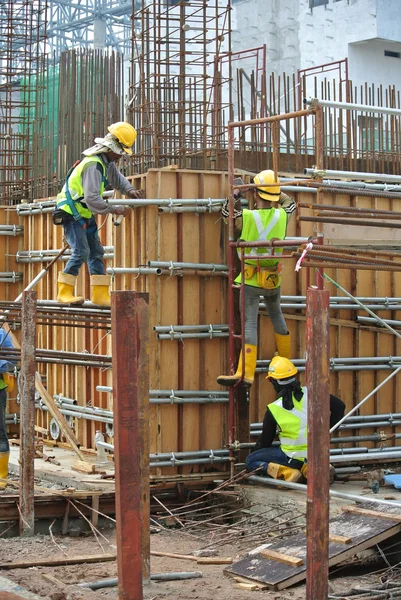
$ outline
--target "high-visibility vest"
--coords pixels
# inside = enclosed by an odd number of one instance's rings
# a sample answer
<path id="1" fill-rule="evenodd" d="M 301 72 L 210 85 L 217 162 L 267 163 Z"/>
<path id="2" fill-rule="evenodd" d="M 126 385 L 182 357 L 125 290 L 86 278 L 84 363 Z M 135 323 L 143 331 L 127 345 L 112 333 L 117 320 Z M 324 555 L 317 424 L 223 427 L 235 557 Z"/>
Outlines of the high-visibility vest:
<path id="1" fill-rule="evenodd" d="M 260 242 L 276 238 L 281 240 L 285 238 L 287 225 L 287 214 L 284 209 L 279 206 L 276 208 L 252 210 L 244 209 L 242 213 L 242 228 L 240 240 L 252 242 L 260 241 Z M 266 255 L 279 256 L 284 252 L 282 248 L 275 247 L 275 248 L 254 247 L 252 248 L 244 248 L 245 264 L 252 267 L 274 269 L 278 268 L 279 262 L 277 258 L 257 260 L 253 257 L 259 254 Z M 257 280 L 256 272 L 250 277 L 246 277 L 246 285 L 260 287 Z M 241 284 L 241 272 L 234 281 Z M 238 252 L 239 257 L 241 260 L 241 250 L 239 247 Z M 277 288 L 280 284 L 280 279 L 279 277 Z"/>
<path id="2" fill-rule="evenodd" d="M 303 397 L 298 402 L 293 395 L 293 402 L 294 406 L 292 410 L 288 410 L 283 407 L 281 398 L 267 406 L 277 423 L 280 429 L 279 436 L 281 449 L 289 458 L 293 458 L 299 460 L 303 460 L 307 458 L 307 436 L 308 432 L 307 421 L 307 389 L 303 386 Z"/>
<path id="3" fill-rule="evenodd" d="M 82 181 L 82 174 L 84 169 L 88 163 L 95 163 L 102 176 L 102 179 L 98 196 L 102 196 L 105 188 L 108 183 L 106 176 L 106 167 L 100 157 L 96 156 L 86 157 L 74 167 L 71 173 L 67 175 L 66 182 L 57 197 L 57 207 L 72 215 L 77 221 L 81 218 L 91 218 L 93 214 L 88 207 L 84 206 L 81 202 L 84 198 L 84 191 Z"/>
<path id="4" fill-rule="evenodd" d="M 5 388 L 8 387 L 3 378 L 2 374 L 0 374 L 0 390 Z"/>

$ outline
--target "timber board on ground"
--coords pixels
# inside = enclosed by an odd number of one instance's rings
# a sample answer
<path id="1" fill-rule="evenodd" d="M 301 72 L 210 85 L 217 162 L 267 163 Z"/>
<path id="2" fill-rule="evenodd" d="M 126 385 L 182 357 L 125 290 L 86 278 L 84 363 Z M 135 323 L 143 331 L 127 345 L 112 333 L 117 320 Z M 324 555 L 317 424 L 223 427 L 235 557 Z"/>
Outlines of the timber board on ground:
<path id="1" fill-rule="evenodd" d="M 267 585 L 269 589 L 278 590 L 286 588 L 299 582 L 306 578 L 306 537 L 304 533 L 299 533 L 269 545 L 269 550 L 285 555 L 302 559 L 304 563 L 297 567 L 264 557 L 261 553 L 249 555 L 224 570 L 225 574 L 233 577 L 238 576 L 245 578 L 250 582 L 257 582 Z M 375 517 L 354 513 L 345 513 L 335 518 L 330 520 L 330 534 L 345 536 L 352 538 L 348 545 L 331 541 L 329 545 L 329 567 L 334 566 L 349 559 L 356 554 L 389 538 L 401 531 L 401 524 L 393 522 L 386 518 Z M 380 506 L 370 503 L 364 503 L 361 508 L 401 515 L 401 507 Z"/>

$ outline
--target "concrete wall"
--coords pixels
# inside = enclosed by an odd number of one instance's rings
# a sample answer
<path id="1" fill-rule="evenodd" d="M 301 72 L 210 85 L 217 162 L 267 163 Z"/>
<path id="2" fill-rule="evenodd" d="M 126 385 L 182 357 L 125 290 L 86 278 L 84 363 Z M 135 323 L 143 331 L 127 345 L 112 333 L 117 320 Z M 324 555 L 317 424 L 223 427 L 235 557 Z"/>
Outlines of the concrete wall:
<path id="1" fill-rule="evenodd" d="M 348 58 L 349 62 L 349 77 L 357 87 L 366 82 L 401 88 L 401 59 L 384 56 L 384 50 L 399 52 L 401 47 L 401 0 L 328 0 L 327 5 L 317 6 L 311 9 L 309 0 L 233 0 L 233 32 L 232 37 L 234 50 L 245 49 L 266 44 L 267 50 L 267 74 L 292 74 L 300 68 L 304 69 Z M 235 64 L 234 68 L 241 66 L 250 74 L 255 62 L 248 61 L 241 64 Z M 338 79 L 338 72 L 322 74 L 329 79 Z M 313 95 L 312 78 L 309 79 L 307 95 Z"/>

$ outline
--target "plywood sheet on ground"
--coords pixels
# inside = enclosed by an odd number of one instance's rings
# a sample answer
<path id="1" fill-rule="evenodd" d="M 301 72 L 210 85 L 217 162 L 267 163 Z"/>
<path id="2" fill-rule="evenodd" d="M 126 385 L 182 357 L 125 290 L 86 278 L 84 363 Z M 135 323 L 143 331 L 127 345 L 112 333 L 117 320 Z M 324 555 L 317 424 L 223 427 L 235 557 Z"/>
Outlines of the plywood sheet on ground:
<path id="1" fill-rule="evenodd" d="M 297 533 L 269 546 L 269 550 L 285 555 L 302 559 L 302 564 L 297 567 L 275 560 L 263 557 L 260 553 L 248 556 L 227 568 L 224 572 L 231 576 L 238 576 L 267 585 L 271 589 L 278 590 L 286 588 L 305 579 L 306 575 L 306 537 L 304 533 Z M 401 531 L 401 524 L 382 518 L 350 513 L 346 513 L 330 520 L 330 534 L 351 538 L 351 542 L 347 544 L 330 541 L 329 546 L 329 563 L 330 567 L 347 560 L 362 550 L 373 546 Z M 362 507 L 386 513 L 401 514 L 400 508 L 382 506 L 378 509 L 378 505 L 366 502 Z"/>

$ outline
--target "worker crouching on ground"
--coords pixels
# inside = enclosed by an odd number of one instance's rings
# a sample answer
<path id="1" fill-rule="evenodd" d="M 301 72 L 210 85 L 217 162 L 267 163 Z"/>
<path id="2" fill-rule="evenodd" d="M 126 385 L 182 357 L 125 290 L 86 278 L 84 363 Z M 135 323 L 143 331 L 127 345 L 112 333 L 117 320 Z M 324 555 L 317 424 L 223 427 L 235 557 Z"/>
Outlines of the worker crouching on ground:
<path id="1" fill-rule="evenodd" d="M 272 384 L 277 394 L 277 399 L 267 407 L 263 422 L 262 432 L 256 443 L 254 450 L 248 456 L 246 460 L 247 469 L 251 471 L 261 468 L 261 474 L 268 475 L 276 479 L 283 479 L 287 481 L 298 481 L 304 477 L 307 478 L 307 413 L 308 403 L 307 388 L 301 386 L 299 382 L 295 377 L 298 371 L 292 362 L 285 357 L 275 356 L 270 363 L 267 377 Z M 330 394 L 330 429 L 344 416 L 345 405 L 340 399 Z M 272 446 L 278 429 L 280 446 Z M 334 470 L 331 468 L 331 476 L 334 477 Z"/>
<path id="2" fill-rule="evenodd" d="M 9 444 L 6 429 L 6 410 L 7 392 L 12 392 L 14 385 L 14 377 L 10 372 L 13 368 L 15 363 L 1 359 L 0 362 L 0 479 L 6 480 L 8 475 L 9 455 Z M 0 349 L 13 348 L 13 345 L 9 333 L 2 328 L 0 328 Z M 0 481 L 0 489 L 4 488 L 7 484 L 3 481 Z"/>
<path id="3" fill-rule="evenodd" d="M 282 248 L 253 247 L 245 249 L 245 258 L 244 273 L 245 277 L 244 296 L 245 328 L 245 346 L 241 351 L 235 375 L 221 375 L 216 379 L 220 385 L 231 386 L 243 379 L 243 386 L 251 386 L 254 380 L 257 355 L 257 329 L 260 295 L 264 297 L 266 308 L 274 329 L 278 354 L 290 358 L 290 336 L 280 307 L 281 285 L 280 263 L 276 256 L 282 254 Z M 273 239 L 282 240 L 286 237 L 287 225 L 296 208 L 296 203 L 280 190 L 279 181 L 271 170 L 265 170 L 255 176 L 254 182 L 258 187 L 253 190 L 256 210 L 241 210 L 240 202 L 236 201 L 235 212 L 235 227 L 241 230 L 240 241 L 254 242 L 269 241 Z M 259 254 L 272 254 L 272 259 L 258 260 L 252 257 Z M 222 211 L 223 217 L 229 216 L 227 202 Z M 242 351 L 245 351 L 245 372 L 243 373 Z M 241 284 L 242 279 L 241 272 L 234 282 Z M 239 193 L 237 200 L 242 197 Z M 240 248 L 238 254 L 241 259 Z"/>
<path id="4" fill-rule="evenodd" d="M 131 155 L 136 136 L 136 132 L 133 126 L 124 122 L 117 122 L 108 128 L 109 133 L 103 138 L 95 138 L 96 144 L 83 152 L 85 158 L 75 165 L 66 177 L 66 182 L 57 198 L 57 205 L 54 218 L 54 223 L 63 225 L 66 240 L 71 247 L 72 253 L 63 272 L 59 272 L 57 302 L 69 304 L 82 304 L 85 298 L 73 295 L 79 270 L 83 263 L 87 262 L 91 278 L 92 302 L 98 305 L 110 306 L 110 296 L 109 292 L 110 278 L 106 273 L 103 259 L 104 249 L 100 241 L 96 221 L 93 214 L 112 214 L 125 216 L 131 207 L 110 205 L 102 196 L 107 184 L 130 198 L 136 199 L 144 196 L 140 190 L 136 190 L 119 171 L 115 163 L 124 155 Z"/>

